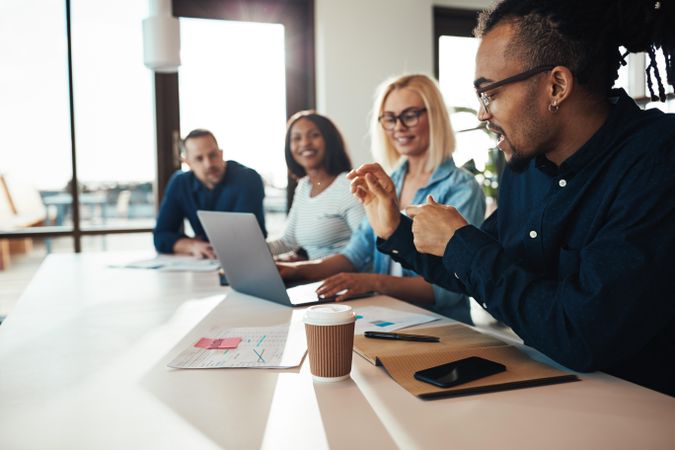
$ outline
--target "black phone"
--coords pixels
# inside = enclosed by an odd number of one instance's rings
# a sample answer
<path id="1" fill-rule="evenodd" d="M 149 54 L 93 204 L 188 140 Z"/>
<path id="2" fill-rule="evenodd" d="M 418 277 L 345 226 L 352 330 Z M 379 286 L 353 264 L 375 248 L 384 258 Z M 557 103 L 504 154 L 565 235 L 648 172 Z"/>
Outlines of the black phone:
<path id="1" fill-rule="evenodd" d="M 445 388 L 455 386 L 505 371 L 506 367 L 499 363 L 479 357 L 474 356 L 437 366 L 415 372 L 414 377 L 418 380 L 429 383 L 433 385 Z"/>

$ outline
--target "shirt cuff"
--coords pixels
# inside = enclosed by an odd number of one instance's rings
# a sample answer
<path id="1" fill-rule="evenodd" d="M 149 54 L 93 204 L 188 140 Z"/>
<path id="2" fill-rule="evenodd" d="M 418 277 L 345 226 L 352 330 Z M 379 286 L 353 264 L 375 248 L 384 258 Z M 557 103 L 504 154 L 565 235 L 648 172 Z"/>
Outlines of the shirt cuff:
<path id="1" fill-rule="evenodd" d="M 392 255 L 392 256 L 396 261 L 399 254 L 404 255 L 416 251 L 412 237 L 412 220 L 406 216 L 402 215 L 399 225 L 392 235 L 386 240 L 377 237 L 377 247 L 381 252 Z"/>
<path id="2" fill-rule="evenodd" d="M 447 245 L 442 258 L 444 266 L 449 273 L 461 282 L 464 286 L 469 287 L 471 283 L 471 270 L 476 256 L 480 248 L 494 243 L 493 239 L 472 225 L 467 225 L 457 230 Z"/>

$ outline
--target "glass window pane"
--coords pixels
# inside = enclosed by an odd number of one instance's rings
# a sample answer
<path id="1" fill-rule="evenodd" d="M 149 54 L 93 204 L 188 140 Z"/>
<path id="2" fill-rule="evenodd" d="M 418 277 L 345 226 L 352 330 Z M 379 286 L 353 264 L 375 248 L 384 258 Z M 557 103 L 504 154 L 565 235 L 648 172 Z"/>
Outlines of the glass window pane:
<path id="1" fill-rule="evenodd" d="M 0 121 L 3 125 L 3 143 L 0 147 L 0 231 L 55 223 L 58 213 L 58 209 L 42 202 L 52 194 L 62 192 L 72 177 L 67 66 L 67 45 L 64 1 L 4 0 L 0 4 L 0 59 Z"/>
<path id="2" fill-rule="evenodd" d="M 284 25 L 276 24 L 181 18 L 181 64 L 179 76 L 181 135 L 185 136 L 193 128 L 206 128 L 213 132 L 227 159 L 235 160 L 258 171 L 268 185 L 285 188 L 287 173 L 283 152 L 284 144 L 286 109 L 285 92 Z"/>
<path id="3" fill-rule="evenodd" d="M 472 159 L 479 171 L 483 171 L 489 159 L 488 149 L 494 147 L 494 142 L 482 129 L 474 129 L 480 124 L 476 116 L 479 103 L 477 99 L 473 85 L 475 77 L 475 57 L 479 42 L 475 37 L 441 36 L 439 40 L 439 83 L 446 102 L 451 111 L 451 120 L 457 136 L 457 145 L 454 157 L 456 163 L 459 167 Z M 452 108 L 469 108 L 469 112 L 452 113 Z"/>
<path id="4" fill-rule="evenodd" d="M 155 214 L 153 185 L 156 171 L 155 157 L 153 75 L 143 64 L 142 20 L 147 16 L 147 3 L 134 0 L 120 0 L 113 2 L 98 0 L 71 0 L 73 73 L 76 145 L 78 177 L 80 182 L 80 216 L 83 229 L 99 227 L 149 227 L 154 225 Z"/>

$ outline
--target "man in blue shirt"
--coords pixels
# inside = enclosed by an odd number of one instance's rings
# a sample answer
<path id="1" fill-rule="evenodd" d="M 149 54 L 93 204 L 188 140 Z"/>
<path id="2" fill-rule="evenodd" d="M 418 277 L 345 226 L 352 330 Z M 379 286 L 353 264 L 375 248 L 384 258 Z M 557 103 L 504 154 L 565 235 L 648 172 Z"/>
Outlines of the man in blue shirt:
<path id="1" fill-rule="evenodd" d="M 619 45 L 654 56 L 654 48 L 661 45 L 671 63 L 667 70 L 670 84 L 675 80 L 672 63 L 675 19 L 649 2 L 595 2 L 527 0 L 505 0 L 481 16 L 475 87 L 481 103 L 479 118 L 500 136 L 498 143 L 508 162 L 500 185 L 499 208 L 479 229 L 471 225 L 451 206 L 439 205 L 430 197 L 425 205 L 407 208 L 410 219 L 398 213 L 394 185 L 378 165 L 365 165 L 350 174 L 353 190 L 363 203 L 378 240 L 378 248 L 435 284 L 474 296 L 489 313 L 511 327 L 529 345 L 578 372 L 599 370 L 675 396 L 675 117 L 656 110 L 642 111 L 623 90 L 611 90 L 621 58 Z M 664 90 L 657 76 L 662 98 Z"/>
<path id="2" fill-rule="evenodd" d="M 257 172 L 231 160 L 223 161 L 223 152 L 219 147 L 213 134 L 209 130 L 197 129 L 190 132 L 182 142 L 182 151 L 184 160 L 191 170 L 187 172 L 178 171 L 170 179 L 166 189 L 155 228 L 153 232 L 155 247 L 159 253 L 186 254 L 206 258 L 215 258 L 215 254 L 207 239 L 205 232 L 197 216 L 197 210 L 248 212 L 255 214 L 262 230 L 266 236 L 263 208 L 264 187 L 261 177 Z M 195 237 L 189 237 L 181 231 L 186 217 L 195 233 Z"/>

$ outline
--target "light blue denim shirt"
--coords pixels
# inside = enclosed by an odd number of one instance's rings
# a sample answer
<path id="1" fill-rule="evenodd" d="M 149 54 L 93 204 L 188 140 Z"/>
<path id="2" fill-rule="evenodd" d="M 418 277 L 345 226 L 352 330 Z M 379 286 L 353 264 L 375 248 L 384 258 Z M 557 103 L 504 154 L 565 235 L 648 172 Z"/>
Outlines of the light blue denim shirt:
<path id="1" fill-rule="evenodd" d="M 419 189 L 414 196 L 412 204 L 425 204 L 427 195 L 432 195 L 437 202 L 454 206 L 469 223 L 478 226 L 483 222 L 485 211 L 485 200 L 482 190 L 472 174 L 465 170 L 457 167 L 452 159 L 448 159 L 434 171 L 427 185 Z M 359 228 L 352 236 L 349 243 L 340 253 L 347 257 L 357 271 L 384 274 L 390 274 L 391 256 L 378 252 L 376 246 L 376 236 L 365 218 Z M 471 323 L 469 311 L 469 299 L 464 295 L 446 290 L 432 284 L 435 298 L 434 304 L 428 309 L 464 322 Z M 406 161 L 390 174 L 399 198 L 408 167 L 408 162 Z M 416 272 L 403 268 L 403 276 L 419 276 Z"/>

